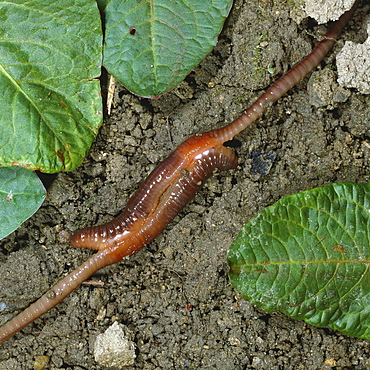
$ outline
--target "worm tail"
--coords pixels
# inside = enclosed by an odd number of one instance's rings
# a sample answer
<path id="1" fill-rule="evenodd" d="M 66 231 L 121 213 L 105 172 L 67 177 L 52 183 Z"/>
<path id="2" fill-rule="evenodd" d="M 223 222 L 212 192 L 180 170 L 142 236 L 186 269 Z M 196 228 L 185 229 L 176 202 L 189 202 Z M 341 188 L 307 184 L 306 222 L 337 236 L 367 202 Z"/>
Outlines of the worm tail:
<path id="1" fill-rule="evenodd" d="M 254 103 L 240 116 L 228 125 L 220 129 L 213 131 L 213 134 L 218 137 L 220 141 L 224 142 L 232 139 L 232 138 L 254 122 L 265 110 L 268 104 L 275 102 L 313 70 L 315 69 L 332 47 L 335 41 L 353 14 L 358 5 L 361 0 L 357 0 L 351 9 L 343 14 L 336 22 L 335 21 L 323 37 L 323 40 L 318 43 L 311 53 L 279 79 Z"/>
<path id="2" fill-rule="evenodd" d="M 23 328 L 59 303 L 84 281 L 92 275 L 93 273 L 107 265 L 107 257 L 103 251 L 94 255 L 72 272 L 66 276 L 50 289 L 41 297 L 35 302 L 0 328 L 0 344 L 12 336 Z"/>

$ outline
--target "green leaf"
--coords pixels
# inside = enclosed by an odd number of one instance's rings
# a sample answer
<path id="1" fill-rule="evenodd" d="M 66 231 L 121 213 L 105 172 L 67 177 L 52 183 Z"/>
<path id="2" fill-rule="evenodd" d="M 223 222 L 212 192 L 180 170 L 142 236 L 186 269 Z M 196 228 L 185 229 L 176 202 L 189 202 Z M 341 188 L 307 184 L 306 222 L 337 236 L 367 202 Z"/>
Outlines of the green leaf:
<path id="1" fill-rule="evenodd" d="M 108 70 L 112 74 L 132 92 L 139 95 L 149 97 L 160 95 L 173 88 L 184 79 L 191 69 L 198 65 L 211 50 L 216 43 L 218 35 L 232 5 L 232 0 L 181 0 L 177 1 L 169 0 L 126 0 L 112 0 L 105 9 L 106 29 L 104 53 L 104 64 Z"/>
<path id="2" fill-rule="evenodd" d="M 14 167 L 4 168 L 0 168 L 0 240 L 12 232 L 22 224 L 26 220 L 35 213 L 42 203 L 45 198 L 46 192 L 43 185 L 36 174 L 37 173 L 15 166 Z"/>
<path id="3" fill-rule="evenodd" d="M 22 0 L 0 1 L 0 155 L 0 165 L 5 166 L 17 165 L 31 169 L 39 169 L 46 172 L 74 169 L 81 163 L 97 134 L 98 129 L 102 122 L 100 88 L 99 82 L 96 78 L 100 75 L 102 34 L 98 9 L 95 0 L 62 0 L 56 1 L 42 0 L 26 1 Z"/>
<path id="4" fill-rule="evenodd" d="M 247 223 L 232 245 L 227 258 L 230 269 L 229 275 L 232 283 L 245 299 L 269 312 L 280 311 L 294 318 L 303 320 L 312 325 L 329 327 L 351 336 L 370 339 L 370 246 L 369 242 L 370 226 L 370 184 L 343 183 L 331 185 L 284 197 L 274 205 L 266 209 Z"/>
<path id="5" fill-rule="evenodd" d="M 111 0 L 97 0 L 97 4 L 99 8 L 100 11 L 104 11 L 109 2 L 113 1 Z"/>

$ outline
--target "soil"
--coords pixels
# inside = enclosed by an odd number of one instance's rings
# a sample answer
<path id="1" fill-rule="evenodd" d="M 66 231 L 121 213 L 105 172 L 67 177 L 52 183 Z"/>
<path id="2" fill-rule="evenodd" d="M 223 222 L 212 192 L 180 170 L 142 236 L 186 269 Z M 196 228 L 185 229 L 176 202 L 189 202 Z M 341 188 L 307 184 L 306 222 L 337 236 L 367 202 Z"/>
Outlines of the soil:
<path id="1" fill-rule="evenodd" d="M 317 73 L 305 79 L 269 109 L 258 122 L 239 135 L 233 143 L 240 162 L 236 170 L 216 173 L 190 203 L 158 238 L 135 256 L 100 271 L 91 279 L 104 282 L 104 286 L 82 285 L 59 305 L 4 343 L 0 349 L 0 369 L 33 369 L 37 356 L 48 356 L 49 362 L 43 369 L 97 370 L 105 368 L 95 362 L 93 352 L 95 338 L 116 321 L 125 325 L 136 348 L 136 363 L 127 369 L 336 369 L 370 369 L 370 342 L 345 336 L 332 330 L 314 327 L 280 314 L 267 314 L 241 298 L 230 283 L 227 276 L 226 253 L 232 241 L 246 222 L 285 195 L 335 182 L 369 182 L 370 136 L 370 98 L 353 90 L 344 90 L 336 84 L 335 57 L 346 39 L 362 44 L 367 37 L 364 19 L 370 5 L 362 5 Z M 156 100 L 140 99 L 117 85 L 114 108 L 82 166 L 73 172 L 58 174 L 49 189 L 47 199 L 38 212 L 15 232 L 1 242 L 1 322 L 5 322 L 17 312 L 26 307 L 62 276 L 86 260 L 93 251 L 70 248 L 67 235 L 79 228 L 109 221 L 123 209 L 129 197 L 154 166 L 191 135 L 224 125 L 234 119 L 275 80 L 310 52 L 321 29 L 314 21 L 303 17 L 293 4 L 279 0 L 237 0 L 213 51 L 177 88 Z"/>

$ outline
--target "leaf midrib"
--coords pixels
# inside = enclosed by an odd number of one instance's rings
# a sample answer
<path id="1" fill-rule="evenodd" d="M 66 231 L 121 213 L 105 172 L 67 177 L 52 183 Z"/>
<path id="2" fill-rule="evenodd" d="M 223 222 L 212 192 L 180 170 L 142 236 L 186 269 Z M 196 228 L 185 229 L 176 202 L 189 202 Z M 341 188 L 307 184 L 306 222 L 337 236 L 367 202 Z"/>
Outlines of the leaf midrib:
<path id="1" fill-rule="evenodd" d="M 155 44 L 156 46 L 155 39 L 156 34 L 155 31 L 155 11 L 154 0 L 150 0 L 151 16 L 151 27 L 150 25 L 151 31 L 151 39 L 153 58 L 153 76 L 155 80 L 155 85 L 157 86 L 158 84 L 157 71 L 157 58 Z"/>

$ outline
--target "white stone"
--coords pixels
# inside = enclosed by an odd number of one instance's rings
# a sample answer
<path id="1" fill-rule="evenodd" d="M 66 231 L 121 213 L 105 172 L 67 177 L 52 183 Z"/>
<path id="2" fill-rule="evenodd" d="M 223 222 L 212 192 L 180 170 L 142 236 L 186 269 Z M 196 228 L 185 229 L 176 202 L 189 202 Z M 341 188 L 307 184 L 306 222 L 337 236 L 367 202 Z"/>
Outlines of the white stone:
<path id="1" fill-rule="evenodd" d="M 349 10 L 355 2 L 355 0 L 305 0 L 305 4 L 304 9 L 307 15 L 313 18 L 320 24 L 326 23 L 330 20 L 337 20 L 344 12 Z"/>
<path id="2" fill-rule="evenodd" d="M 101 365 L 107 367 L 116 367 L 120 368 L 133 365 L 136 357 L 135 352 L 135 345 L 127 337 L 125 333 L 124 326 L 115 322 L 102 334 L 98 335 L 94 345 L 94 353 L 95 361 Z"/>
<path id="3" fill-rule="evenodd" d="M 362 94 L 370 94 L 370 37 L 368 37 L 366 41 L 362 44 L 357 44 L 348 40 L 337 57 L 338 83 L 343 86 L 349 88 L 357 88 Z M 370 35 L 370 17 L 368 20 L 368 25 L 367 29 L 368 35 Z"/>

